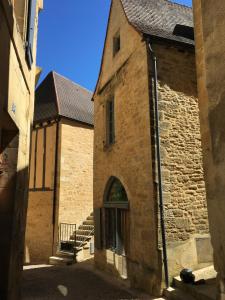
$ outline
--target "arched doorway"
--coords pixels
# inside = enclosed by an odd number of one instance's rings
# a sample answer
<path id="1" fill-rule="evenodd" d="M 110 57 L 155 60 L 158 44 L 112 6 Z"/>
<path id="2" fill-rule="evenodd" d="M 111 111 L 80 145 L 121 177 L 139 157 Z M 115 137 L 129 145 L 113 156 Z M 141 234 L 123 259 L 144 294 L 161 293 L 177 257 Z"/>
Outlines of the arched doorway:
<path id="1" fill-rule="evenodd" d="M 123 185 L 119 179 L 115 177 L 111 177 L 107 184 L 104 196 L 105 225 L 105 248 L 111 250 L 120 255 L 125 255 L 127 252 L 129 240 L 129 227 L 128 220 L 129 203 L 126 191 Z"/>

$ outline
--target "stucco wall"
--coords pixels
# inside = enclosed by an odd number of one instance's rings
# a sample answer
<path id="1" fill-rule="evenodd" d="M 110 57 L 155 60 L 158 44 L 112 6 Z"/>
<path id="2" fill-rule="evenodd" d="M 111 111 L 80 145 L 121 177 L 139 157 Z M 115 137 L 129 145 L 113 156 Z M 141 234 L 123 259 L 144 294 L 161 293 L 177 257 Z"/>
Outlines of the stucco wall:
<path id="1" fill-rule="evenodd" d="M 214 251 L 215 265 L 221 279 L 221 292 L 225 299 L 225 261 L 224 257 L 225 249 L 225 212 L 224 195 L 225 179 L 224 175 L 225 161 L 224 130 L 225 126 L 224 121 L 224 105 L 225 101 L 224 97 L 225 89 L 224 83 L 225 75 L 224 61 L 225 55 L 224 51 L 225 43 L 224 37 L 225 15 L 225 3 L 221 0 L 216 1 L 208 0 L 210 1 L 193 0 L 194 10 L 197 61 L 199 101 L 201 121 L 201 131 L 204 153 L 204 164 L 208 205 L 210 229 Z"/>
<path id="2" fill-rule="evenodd" d="M 61 132 L 59 170 L 60 174 L 59 183 L 58 213 L 58 223 L 67 223 L 80 225 L 93 211 L 93 127 L 73 121 L 64 119 L 60 122 Z"/>

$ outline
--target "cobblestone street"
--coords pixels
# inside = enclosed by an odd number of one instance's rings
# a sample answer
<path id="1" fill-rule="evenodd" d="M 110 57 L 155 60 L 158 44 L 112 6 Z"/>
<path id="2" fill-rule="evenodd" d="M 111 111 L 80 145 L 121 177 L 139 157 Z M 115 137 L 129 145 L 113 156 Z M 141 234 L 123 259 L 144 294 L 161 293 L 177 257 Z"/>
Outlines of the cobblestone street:
<path id="1" fill-rule="evenodd" d="M 30 266 L 24 268 L 23 277 L 23 300 L 59 300 L 63 299 L 80 300 L 84 300 L 88 299 L 93 300 L 102 299 L 100 300 L 117 299 L 144 299 L 153 300 L 149 296 L 140 293 L 136 291 L 130 290 L 123 286 L 116 280 L 97 271 L 88 263 L 82 263 L 77 265 L 67 266 Z"/>

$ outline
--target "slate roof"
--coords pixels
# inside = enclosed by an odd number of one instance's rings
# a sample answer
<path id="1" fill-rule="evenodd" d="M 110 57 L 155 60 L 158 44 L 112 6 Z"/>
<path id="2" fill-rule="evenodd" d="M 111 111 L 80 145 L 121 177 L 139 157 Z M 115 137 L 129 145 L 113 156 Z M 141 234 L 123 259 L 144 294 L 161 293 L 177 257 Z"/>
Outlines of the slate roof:
<path id="1" fill-rule="evenodd" d="M 92 93 L 86 89 L 66 78 L 60 75 L 55 72 L 50 72 L 47 76 L 39 86 L 36 91 L 35 99 L 35 103 L 34 122 L 38 122 L 51 119 L 60 116 L 64 117 L 85 123 L 90 125 L 94 125 L 94 112 L 92 98 Z"/>
<path id="2" fill-rule="evenodd" d="M 181 42 L 189 44 L 194 44 L 194 41 L 190 39 L 174 35 L 173 33 L 174 29 L 177 24 L 193 27 L 193 17 L 192 8 L 182 5 L 171 2 L 167 0 L 121 0 L 125 13 L 130 23 L 139 31 L 145 34 L 167 39 Z"/>

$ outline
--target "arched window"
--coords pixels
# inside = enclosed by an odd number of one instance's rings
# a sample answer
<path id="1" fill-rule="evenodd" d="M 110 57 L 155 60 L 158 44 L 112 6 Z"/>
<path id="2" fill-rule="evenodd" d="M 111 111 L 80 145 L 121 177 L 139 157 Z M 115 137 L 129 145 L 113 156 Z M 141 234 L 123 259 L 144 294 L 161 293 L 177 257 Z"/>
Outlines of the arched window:
<path id="1" fill-rule="evenodd" d="M 127 250 L 129 232 L 128 219 L 128 213 L 129 203 L 126 191 L 120 180 L 114 177 L 111 177 L 107 185 L 104 197 L 105 219 L 105 242 L 106 249 L 110 249 L 118 254 L 126 254 L 126 248 Z"/>

